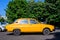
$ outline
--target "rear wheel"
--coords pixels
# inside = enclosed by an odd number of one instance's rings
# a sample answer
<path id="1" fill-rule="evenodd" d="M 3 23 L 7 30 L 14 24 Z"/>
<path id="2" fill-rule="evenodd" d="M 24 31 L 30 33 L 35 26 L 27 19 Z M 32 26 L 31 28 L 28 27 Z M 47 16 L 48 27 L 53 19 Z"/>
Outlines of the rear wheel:
<path id="1" fill-rule="evenodd" d="M 13 32 L 14 35 L 19 36 L 21 33 L 19 29 L 15 29 Z"/>
<path id="2" fill-rule="evenodd" d="M 50 34 L 50 30 L 48 29 L 44 29 L 43 32 L 44 35 L 49 35 Z"/>

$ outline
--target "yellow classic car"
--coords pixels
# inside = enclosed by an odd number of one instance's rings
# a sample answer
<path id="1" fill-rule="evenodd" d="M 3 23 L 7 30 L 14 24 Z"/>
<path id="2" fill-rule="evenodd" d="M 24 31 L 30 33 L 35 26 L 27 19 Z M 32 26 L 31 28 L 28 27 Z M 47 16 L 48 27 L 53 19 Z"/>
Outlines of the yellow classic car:
<path id="1" fill-rule="evenodd" d="M 15 36 L 16 35 L 20 35 L 22 31 L 23 32 L 27 33 L 28 31 L 28 33 L 37 32 L 41 32 L 45 35 L 51 34 L 49 33 L 53 31 L 54 31 L 55 27 L 52 25 L 40 23 L 35 19 L 29 18 L 21 18 L 16 20 L 15 21 L 15 22 L 11 24 L 6 25 L 6 28 L 7 32 L 13 32 Z"/>

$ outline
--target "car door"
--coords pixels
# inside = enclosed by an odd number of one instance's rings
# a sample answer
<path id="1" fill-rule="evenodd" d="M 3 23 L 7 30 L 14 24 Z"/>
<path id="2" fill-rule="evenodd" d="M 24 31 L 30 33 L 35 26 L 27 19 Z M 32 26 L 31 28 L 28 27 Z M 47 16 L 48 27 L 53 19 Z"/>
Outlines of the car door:
<path id="1" fill-rule="evenodd" d="M 28 19 L 23 19 L 21 20 L 20 21 L 20 25 L 19 23 L 21 31 L 22 32 L 29 32 L 29 24 Z"/>
<path id="2" fill-rule="evenodd" d="M 41 28 L 40 25 L 41 27 L 40 23 L 37 23 L 39 22 L 33 19 L 30 19 L 30 31 L 33 32 L 40 32 L 41 31 L 40 28 Z"/>

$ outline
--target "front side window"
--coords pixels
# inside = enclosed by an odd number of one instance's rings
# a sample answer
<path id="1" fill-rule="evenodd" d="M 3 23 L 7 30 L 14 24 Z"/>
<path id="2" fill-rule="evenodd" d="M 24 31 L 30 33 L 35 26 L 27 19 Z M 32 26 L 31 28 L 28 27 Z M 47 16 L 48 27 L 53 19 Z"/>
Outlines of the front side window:
<path id="1" fill-rule="evenodd" d="M 37 24 L 36 20 L 30 20 L 30 23 L 33 24 Z"/>
<path id="2" fill-rule="evenodd" d="M 28 20 L 22 20 L 21 19 L 20 24 L 28 24 Z"/>

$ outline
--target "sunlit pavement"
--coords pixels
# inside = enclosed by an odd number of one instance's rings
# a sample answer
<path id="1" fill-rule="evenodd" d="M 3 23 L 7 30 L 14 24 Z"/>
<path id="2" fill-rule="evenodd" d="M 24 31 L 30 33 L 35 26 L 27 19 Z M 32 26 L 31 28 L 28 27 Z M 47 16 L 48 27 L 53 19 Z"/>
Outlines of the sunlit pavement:
<path id="1" fill-rule="evenodd" d="M 59 40 L 60 38 L 56 38 L 59 37 L 60 37 L 60 30 L 55 30 L 57 31 L 53 32 L 49 35 L 43 35 L 40 33 L 34 33 L 36 34 L 32 33 L 31 34 L 29 33 L 30 34 L 24 33 L 26 34 L 22 33 L 22 34 L 18 36 L 14 36 L 13 33 L 1 32 L 0 33 L 0 40 L 57 40 L 58 39 Z"/>

